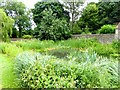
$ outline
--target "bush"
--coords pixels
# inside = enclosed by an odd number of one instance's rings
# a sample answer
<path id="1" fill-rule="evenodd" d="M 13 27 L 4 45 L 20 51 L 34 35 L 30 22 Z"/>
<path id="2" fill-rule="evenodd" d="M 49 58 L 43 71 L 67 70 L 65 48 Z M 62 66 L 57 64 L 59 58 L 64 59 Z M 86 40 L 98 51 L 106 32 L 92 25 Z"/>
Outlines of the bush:
<path id="1" fill-rule="evenodd" d="M 93 46 L 93 49 L 98 55 L 106 57 L 110 57 L 111 54 L 115 54 L 116 52 L 116 51 L 112 46 L 111 44 L 96 44 L 96 46 Z"/>
<path id="2" fill-rule="evenodd" d="M 17 47 L 17 46 L 10 43 L 0 43 L 0 53 L 5 54 L 11 57 L 14 57 L 23 51 L 23 49 L 19 47 Z"/>
<path id="3" fill-rule="evenodd" d="M 81 34 L 82 32 L 81 28 L 79 27 L 77 22 L 72 25 L 72 22 L 71 24 L 72 34 Z"/>
<path id="4" fill-rule="evenodd" d="M 116 48 L 117 53 L 120 54 L 120 40 L 116 41 L 114 41 L 112 42 L 112 46 L 115 50 Z"/>
<path id="5" fill-rule="evenodd" d="M 95 53 L 93 54 L 87 54 L 90 52 L 85 52 L 85 54 L 83 54 L 81 55 L 78 51 L 78 55 L 72 56 L 72 58 L 71 59 L 69 55 L 67 60 L 59 59 L 55 57 L 32 52 L 24 52 L 24 53 L 18 56 L 15 61 L 15 70 L 17 74 L 17 78 L 19 82 L 19 86 L 23 88 L 23 87 L 34 88 L 98 88 L 103 87 L 101 88 L 117 87 L 118 83 L 118 66 L 117 62 L 115 62 L 111 61 L 106 58 L 98 57 Z M 78 58 L 77 57 L 79 56 L 80 54 L 81 58 Z M 86 54 L 86 58 L 84 58 L 84 55 Z M 77 58 L 77 59 L 75 60 L 76 57 Z M 80 62 L 77 61 L 79 60 Z M 80 61 L 81 60 L 83 61 Z"/>
<path id="6" fill-rule="evenodd" d="M 27 39 L 31 39 L 33 37 L 30 35 L 25 35 L 23 36 L 22 37 L 22 38 Z"/>
<path id="7" fill-rule="evenodd" d="M 115 26 L 113 25 L 104 25 L 99 29 L 99 33 L 102 34 L 110 34 L 115 33 Z"/>

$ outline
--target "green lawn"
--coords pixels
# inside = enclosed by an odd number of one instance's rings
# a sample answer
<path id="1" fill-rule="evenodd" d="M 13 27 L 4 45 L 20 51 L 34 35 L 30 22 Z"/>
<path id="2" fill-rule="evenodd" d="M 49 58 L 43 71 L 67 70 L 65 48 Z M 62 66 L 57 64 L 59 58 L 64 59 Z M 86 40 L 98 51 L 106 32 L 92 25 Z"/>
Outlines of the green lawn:
<path id="1" fill-rule="evenodd" d="M 14 64 L 13 60 L 9 59 L 6 55 L 0 54 L 0 88 L 14 88 L 15 87 L 14 80 L 15 76 L 13 72 L 13 62 Z"/>

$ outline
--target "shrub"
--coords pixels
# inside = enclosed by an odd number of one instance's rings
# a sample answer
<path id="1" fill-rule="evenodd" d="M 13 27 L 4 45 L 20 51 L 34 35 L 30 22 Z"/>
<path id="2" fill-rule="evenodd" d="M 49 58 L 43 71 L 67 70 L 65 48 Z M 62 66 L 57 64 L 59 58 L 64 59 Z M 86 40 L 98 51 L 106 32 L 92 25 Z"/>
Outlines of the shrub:
<path id="1" fill-rule="evenodd" d="M 0 53 L 5 54 L 11 57 L 14 57 L 19 54 L 19 53 L 23 51 L 23 49 L 19 47 L 18 48 L 15 44 L 7 43 L 0 43 Z"/>
<path id="2" fill-rule="evenodd" d="M 38 53 L 30 52 L 24 52 L 24 53 L 18 56 L 15 61 L 15 71 L 17 74 L 17 78 L 19 82 L 19 86 L 21 87 L 36 88 L 97 88 L 101 87 L 106 88 L 113 87 L 117 87 L 118 83 L 118 66 L 117 62 L 115 62 L 111 61 L 106 58 L 98 57 L 95 53 L 93 54 L 87 54 L 90 52 L 85 52 L 85 54 L 82 54 L 81 58 L 77 58 L 79 56 L 72 56 L 72 59 L 70 55 L 67 60 L 59 59 L 55 57 L 47 55 L 43 55 Z M 76 62 L 79 60 L 78 59 L 83 61 L 80 62 Z M 84 58 L 84 56 L 86 53 L 86 58 Z M 80 55 L 81 55 L 79 52 L 77 53 Z M 75 60 L 76 57 L 77 59 Z M 86 59 L 87 57 L 87 61 Z M 92 60 L 93 59 L 95 60 Z"/>
<path id="3" fill-rule="evenodd" d="M 120 54 L 120 40 L 116 41 L 114 41 L 112 42 L 112 46 L 115 50 L 116 48 L 117 53 Z"/>
<path id="4" fill-rule="evenodd" d="M 71 26 L 72 30 L 72 34 L 81 34 L 82 32 L 81 28 L 78 26 L 78 23 L 74 23 L 74 25 L 72 22 Z M 73 25 L 72 26 L 72 24 L 73 24 Z"/>
<path id="5" fill-rule="evenodd" d="M 31 39 L 33 37 L 30 35 L 25 35 L 23 36 L 22 37 L 22 38 L 27 39 Z"/>
<path id="6" fill-rule="evenodd" d="M 115 54 L 116 52 L 116 51 L 112 46 L 111 44 L 95 44 L 97 45 L 92 47 L 93 49 L 98 55 L 106 57 L 110 57 L 111 54 Z"/>
<path id="7" fill-rule="evenodd" d="M 115 33 L 115 26 L 113 25 L 104 25 L 99 29 L 99 33 L 102 34 L 110 34 Z"/>

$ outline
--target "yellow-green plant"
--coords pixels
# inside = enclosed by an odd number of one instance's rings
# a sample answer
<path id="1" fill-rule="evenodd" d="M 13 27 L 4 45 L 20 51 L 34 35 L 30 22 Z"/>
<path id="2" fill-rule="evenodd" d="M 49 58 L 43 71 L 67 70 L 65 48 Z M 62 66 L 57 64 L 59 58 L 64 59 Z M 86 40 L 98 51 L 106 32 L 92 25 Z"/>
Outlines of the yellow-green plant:
<path id="1" fill-rule="evenodd" d="M 14 21 L 13 19 L 7 16 L 3 9 L 0 9 L 0 41 L 5 41 L 5 42 L 9 41 L 9 37 L 8 32 L 11 36 L 12 32 L 12 28 Z"/>

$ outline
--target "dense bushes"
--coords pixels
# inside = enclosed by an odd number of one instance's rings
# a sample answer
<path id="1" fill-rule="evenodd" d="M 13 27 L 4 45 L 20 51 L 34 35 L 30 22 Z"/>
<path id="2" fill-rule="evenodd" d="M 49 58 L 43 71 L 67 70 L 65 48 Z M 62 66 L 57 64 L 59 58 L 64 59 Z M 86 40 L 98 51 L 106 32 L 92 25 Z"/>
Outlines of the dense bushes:
<path id="1" fill-rule="evenodd" d="M 93 46 L 93 50 L 99 55 L 107 57 L 110 57 L 111 54 L 113 54 L 117 53 L 117 50 L 114 49 L 111 44 L 97 44 L 94 48 Z"/>
<path id="2" fill-rule="evenodd" d="M 113 25 L 104 25 L 99 29 L 99 33 L 102 34 L 110 34 L 115 33 L 115 26 Z"/>
<path id="3" fill-rule="evenodd" d="M 15 62 L 16 64 L 15 69 L 18 77 L 19 85 L 20 87 L 43 88 L 97 88 L 101 87 L 105 88 L 113 87 L 117 87 L 118 83 L 118 66 L 117 62 L 114 61 L 114 62 L 111 61 L 106 58 L 98 57 L 95 53 L 93 54 L 89 54 L 89 52 L 84 52 L 84 54 L 80 54 L 80 52 L 76 52 L 78 53 L 78 56 L 72 56 L 72 58 L 64 59 L 59 59 L 55 57 L 32 52 L 25 52 L 17 57 Z M 80 57 L 82 58 L 77 58 Z M 70 57 L 69 55 L 68 57 Z M 88 56 L 85 56 L 86 55 Z M 85 57 L 87 58 L 84 58 Z"/>
<path id="4" fill-rule="evenodd" d="M 5 54 L 11 57 L 14 57 L 23 51 L 23 49 L 19 47 L 16 46 L 16 45 L 5 43 L 0 43 L 0 53 Z"/>
<path id="5" fill-rule="evenodd" d="M 31 39 L 33 37 L 30 35 L 25 35 L 23 36 L 22 37 L 22 38 L 27 39 Z"/>

